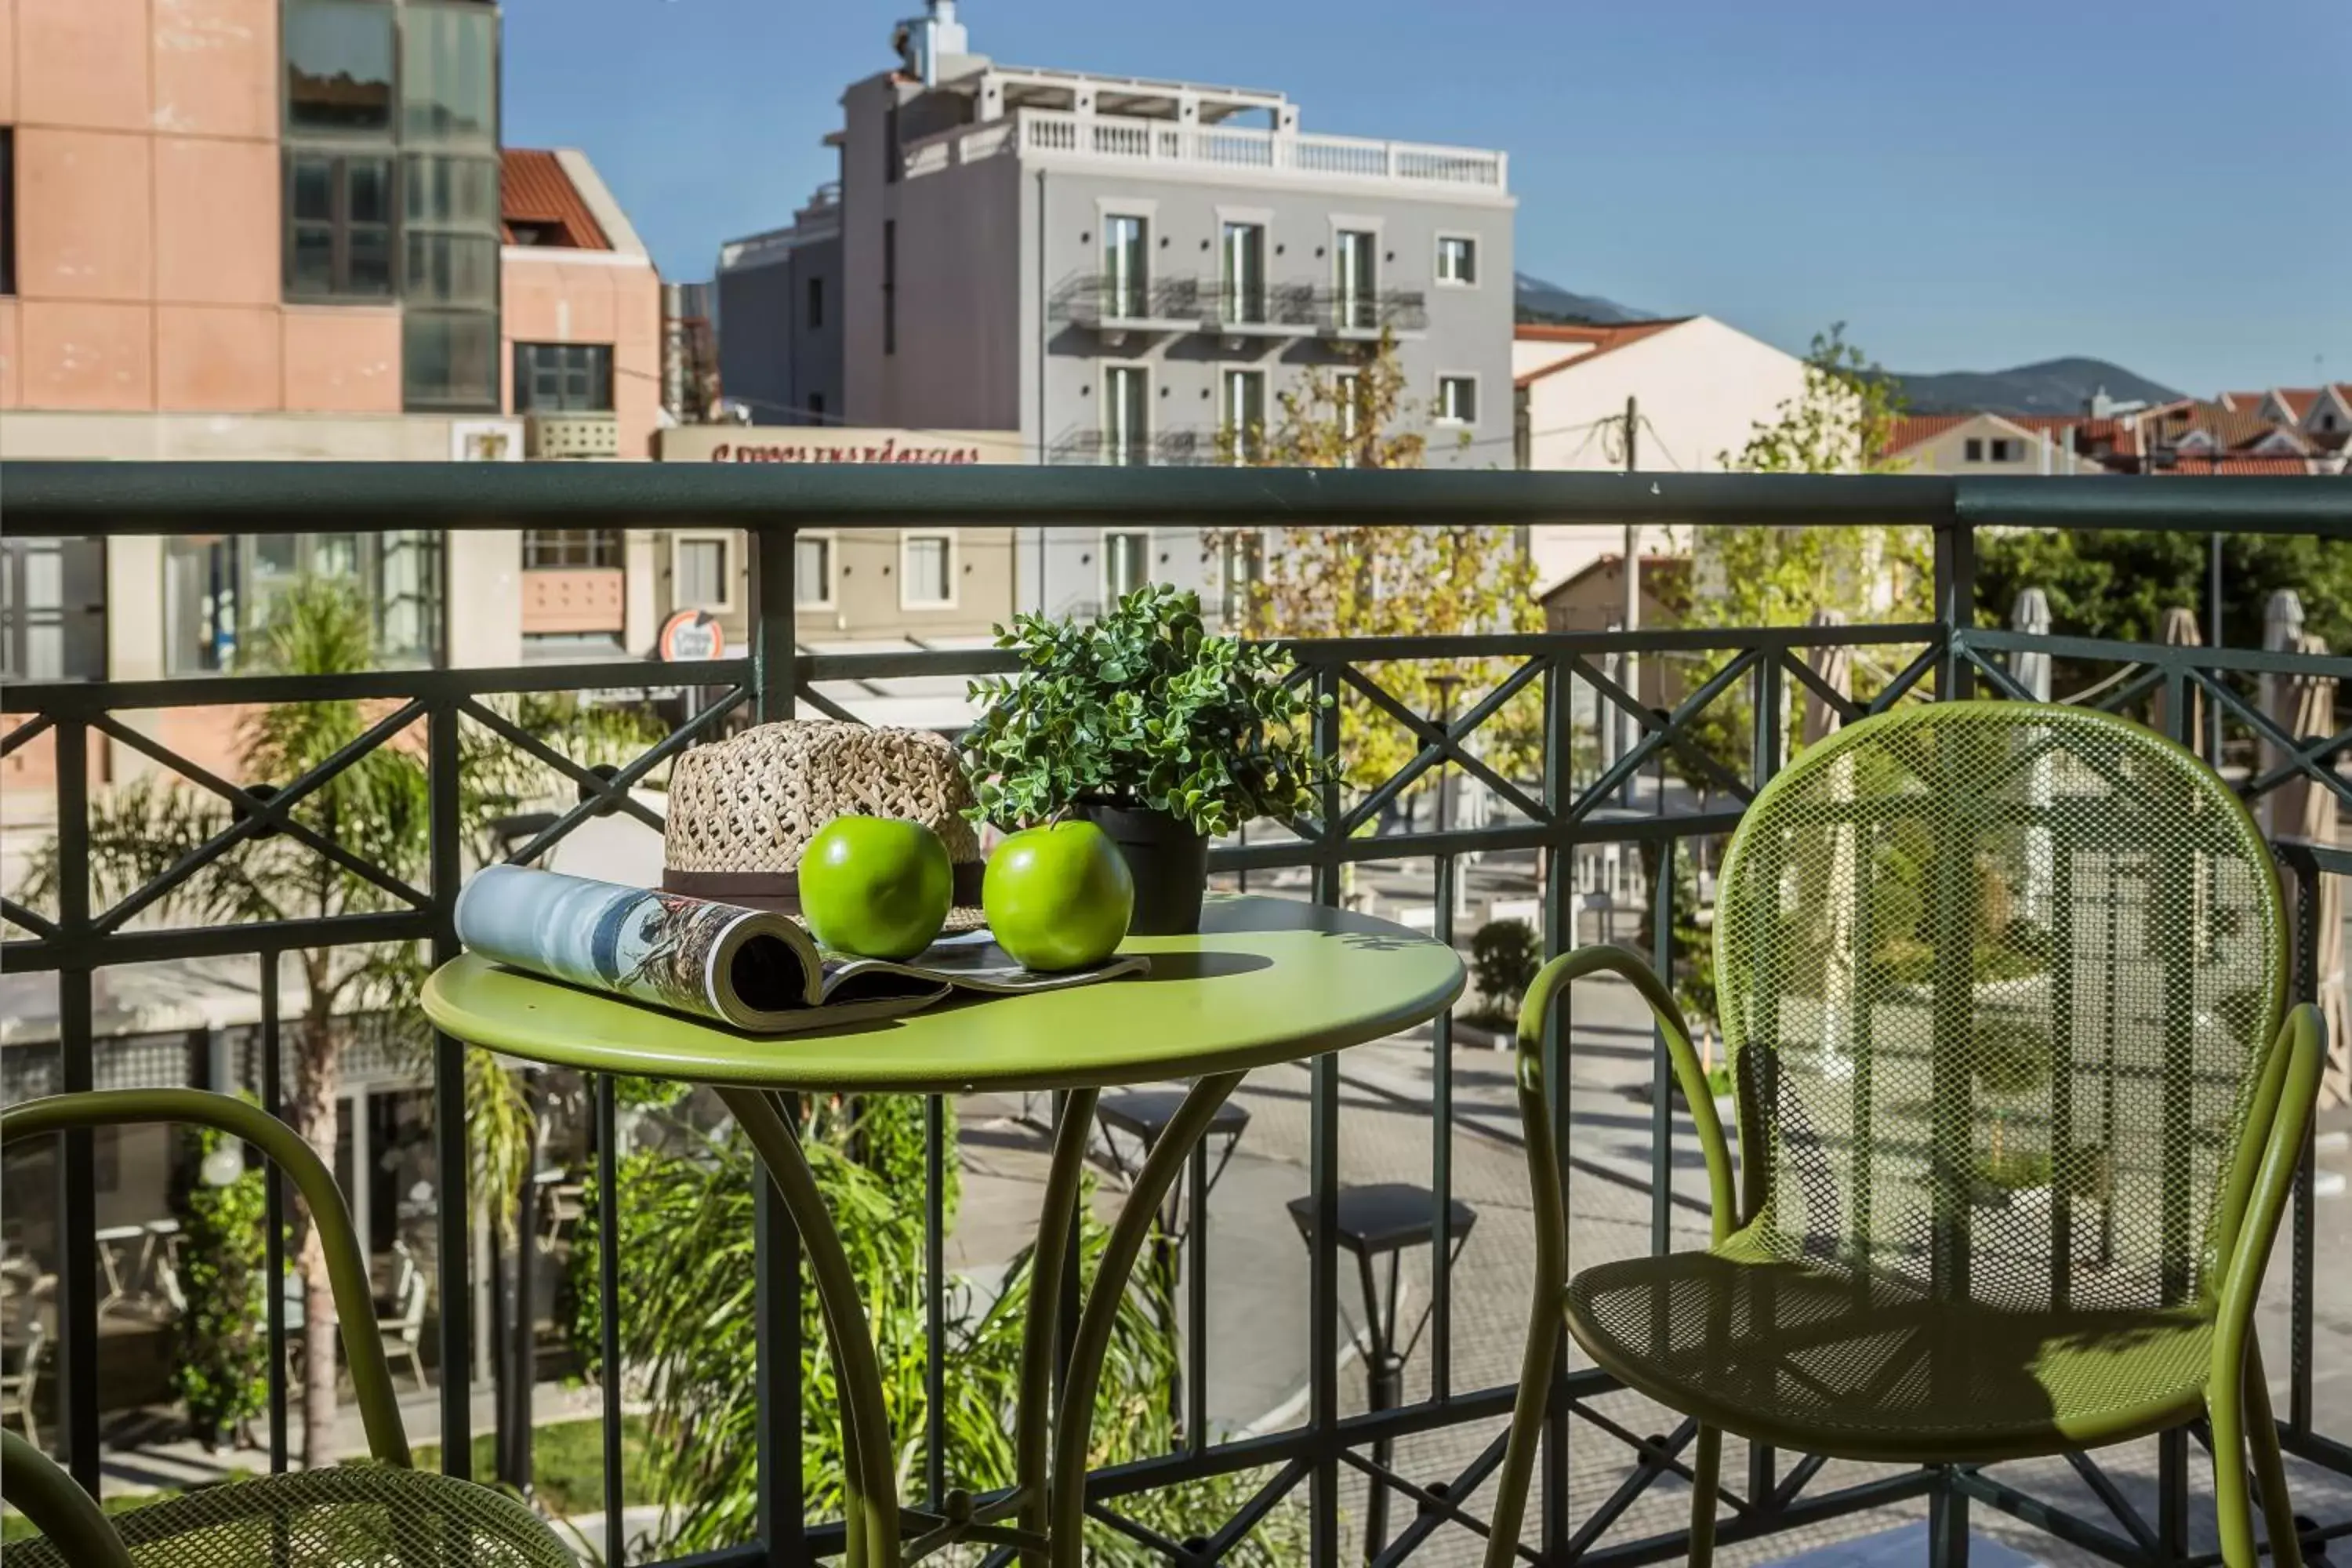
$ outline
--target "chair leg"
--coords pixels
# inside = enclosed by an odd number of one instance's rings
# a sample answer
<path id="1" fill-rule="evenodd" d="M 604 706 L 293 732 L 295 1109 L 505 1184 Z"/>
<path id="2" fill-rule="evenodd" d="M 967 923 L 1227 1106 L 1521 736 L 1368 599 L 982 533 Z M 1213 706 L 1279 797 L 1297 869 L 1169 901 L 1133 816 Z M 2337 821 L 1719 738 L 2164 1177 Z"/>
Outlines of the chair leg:
<path id="1" fill-rule="evenodd" d="M 2215 1481 L 2215 1508 L 2224 1568 L 2256 1568 L 2257 1559 L 2247 1481 L 2244 1377 L 2232 1381 L 2217 1377 L 2207 1390 Z"/>
<path id="2" fill-rule="evenodd" d="M 1696 1431 L 1688 1563 L 1691 1568 L 1711 1568 L 1718 1508 L 1718 1489 L 1722 1441 L 1721 1428 L 1702 1424 Z"/>
<path id="3" fill-rule="evenodd" d="M 2258 1344 L 2250 1342 L 2247 1358 L 2246 1414 L 2254 1468 L 2273 1563 L 2280 1568 L 2303 1568 L 2297 1529 L 2285 1481 L 2281 1447 Z"/>
<path id="4" fill-rule="evenodd" d="M 1518 1546 L 1534 1464 L 1539 1447 L 1559 1340 L 1558 1316 L 1546 1309 L 1552 1294 L 1538 1289 L 1534 1317 L 1523 1354 L 1523 1363 L 1503 1466 L 1498 1479 L 1484 1563 L 1485 1568 L 1512 1568 Z"/>

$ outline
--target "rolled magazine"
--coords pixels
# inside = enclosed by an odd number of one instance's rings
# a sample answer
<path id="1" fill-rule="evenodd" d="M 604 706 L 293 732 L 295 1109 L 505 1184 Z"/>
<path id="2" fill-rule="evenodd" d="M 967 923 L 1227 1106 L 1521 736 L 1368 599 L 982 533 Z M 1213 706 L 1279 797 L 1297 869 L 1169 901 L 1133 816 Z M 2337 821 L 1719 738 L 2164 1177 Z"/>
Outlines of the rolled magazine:
<path id="1" fill-rule="evenodd" d="M 1141 956 L 1115 957 L 1090 968 L 1048 973 L 1025 970 L 982 931 L 942 939 L 908 961 L 887 961 L 830 952 L 790 917 L 714 901 L 514 866 L 498 865 L 480 869 L 461 889 L 455 910 L 457 935 L 468 951 L 494 962 L 544 977 L 757 1033 L 786 1033 L 824 1028 L 911 1012 L 940 1001 L 958 989 L 1002 994 L 1052 990 L 1144 972 L 1150 962 Z"/>

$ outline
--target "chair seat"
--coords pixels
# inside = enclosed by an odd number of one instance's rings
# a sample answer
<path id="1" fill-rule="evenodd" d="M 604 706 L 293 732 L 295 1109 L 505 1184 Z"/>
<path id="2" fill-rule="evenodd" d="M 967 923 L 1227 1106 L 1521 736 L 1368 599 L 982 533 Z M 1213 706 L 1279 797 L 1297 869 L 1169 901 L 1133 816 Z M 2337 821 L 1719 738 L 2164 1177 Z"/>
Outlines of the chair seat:
<path id="1" fill-rule="evenodd" d="M 1906 1283 L 1838 1267 L 1770 1258 L 1737 1238 L 1715 1251 L 1631 1259 L 1589 1268 L 1573 1278 L 1562 1300 L 1569 1331 L 1603 1369 L 1663 1404 L 1742 1436 L 1805 1452 L 1848 1458 L 1962 1463 L 2040 1455 L 2126 1439 L 2183 1421 L 2201 1410 L 2211 1342 L 2211 1322 L 2201 1310 L 2022 1310 L 1970 1302 L 1935 1303 Z"/>
<path id="2" fill-rule="evenodd" d="M 226 1483 L 116 1515 L 111 1520 L 139 1568 L 248 1568 L 258 1563 L 304 1568 L 578 1568 L 578 1560 L 542 1521 L 518 1500 L 488 1488 L 441 1475 L 369 1463 L 355 1463 Z M 10 1544 L 7 1568 L 73 1568 L 53 1544 L 43 1539 Z"/>

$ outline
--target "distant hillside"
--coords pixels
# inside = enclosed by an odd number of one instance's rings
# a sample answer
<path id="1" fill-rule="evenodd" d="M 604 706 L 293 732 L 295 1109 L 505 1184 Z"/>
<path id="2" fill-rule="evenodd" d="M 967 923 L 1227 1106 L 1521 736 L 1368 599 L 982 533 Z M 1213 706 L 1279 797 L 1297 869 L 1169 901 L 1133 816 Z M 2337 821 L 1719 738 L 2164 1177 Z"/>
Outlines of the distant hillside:
<path id="1" fill-rule="evenodd" d="M 1605 325 L 1656 319 L 1654 313 L 1622 305 L 1599 296 L 1583 296 L 1527 273 L 1517 273 L 1514 279 L 1517 321 L 1540 324 L 1590 324 Z"/>
<path id="2" fill-rule="evenodd" d="M 2008 414 L 2059 416 L 2082 413 L 2088 399 L 2102 386 L 2115 401 L 2161 403 L 2176 399 L 2182 395 L 2107 361 L 2071 356 L 1994 372 L 1959 372 L 1898 375 L 1910 411 L 1924 414 L 1990 411 Z"/>

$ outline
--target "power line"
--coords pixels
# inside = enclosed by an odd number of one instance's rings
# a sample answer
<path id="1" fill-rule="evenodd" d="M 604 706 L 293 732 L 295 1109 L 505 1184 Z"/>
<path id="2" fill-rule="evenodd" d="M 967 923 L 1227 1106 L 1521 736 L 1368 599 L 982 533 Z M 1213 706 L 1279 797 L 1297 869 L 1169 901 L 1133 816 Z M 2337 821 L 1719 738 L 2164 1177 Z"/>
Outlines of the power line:
<path id="1" fill-rule="evenodd" d="M 1660 451 L 1664 454 L 1675 470 L 1683 471 L 1684 467 L 1664 442 L 1645 412 L 1639 416 L 1639 424 L 1647 430 Z"/>

